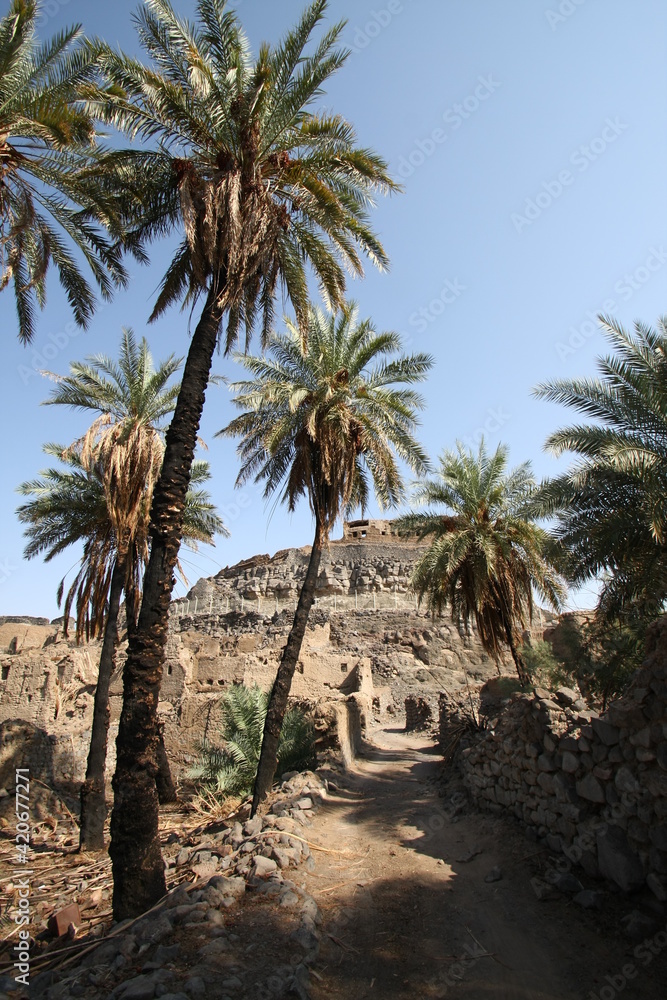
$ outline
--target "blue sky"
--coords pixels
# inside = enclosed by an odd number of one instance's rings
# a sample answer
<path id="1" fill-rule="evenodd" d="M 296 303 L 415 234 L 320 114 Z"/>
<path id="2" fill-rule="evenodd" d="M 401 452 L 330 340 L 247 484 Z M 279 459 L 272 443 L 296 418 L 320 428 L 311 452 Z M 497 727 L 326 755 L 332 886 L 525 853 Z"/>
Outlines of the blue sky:
<path id="1" fill-rule="evenodd" d="M 391 272 L 350 283 L 350 294 L 381 329 L 398 329 L 410 349 L 431 351 L 437 362 L 424 391 L 428 404 L 420 434 L 431 456 L 460 439 L 472 445 L 483 431 L 489 444 L 508 443 L 512 465 L 530 458 L 539 477 L 563 467 L 543 451 L 545 436 L 573 415 L 531 397 L 531 388 L 548 377 L 590 375 L 605 344 L 594 319 L 602 309 L 629 326 L 636 318 L 651 323 L 664 312 L 667 277 L 667 202 L 664 177 L 667 160 L 667 5 L 654 0 L 394 0 L 330 0 L 329 20 L 349 19 L 344 37 L 353 54 L 328 88 L 322 104 L 353 121 L 361 143 L 381 151 L 406 190 L 379 203 L 372 219 L 391 258 Z M 2 292 L 4 339 L 0 401 L 3 436 L 2 482 L 0 492 L 0 614 L 57 615 L 56 584 L 78 561 L 75 551 L 45 566 L 41 560 L 24 561 L 15 487 L 43 468 L 42 443 L 74 440 L 86 427 L 86 416 L 39 406 L 51 388 L 38 369 L 67 373 L 69 362 L 97 352 L 116 354 L 121 325 L 147 336 L 156 359 L 188 351 L 188 318 L 175 309 L 150 328 L 146 321 L 172 245 L 155 245 L 151 267 L 135 269 L 130 288 L 101 310 L 85 333 L 76 331 L 55 277 L 31 348 L 18 346 L 12 293 Z M 233 489 L 237 466 L 233 443 L 212 437 L 233 413 L 225 388 L 210 388 L 201 432 L 213 473 L 211 491 L 233 535 L 197 556 L 183 553 L 190 582 L 253 554 L 310 543 L 312 522 L 306 505 L 292 517 L 277 509 L 270 518 L 256 488 Z M 45 5 L 44 37 L 80 20 L 88 32 L 131 50 L 137 49 L 130 17 L 137 4 L 53 0 Z M 263 39 L 275 41 L 300 14 L 303 0 L 242 0 L 236 6 L 255 48 Z M 215 370 L 235 377 L 237 366 L 218 357 Z M 591 593 L 573 595 L 571 606 L 591 606 Z M 177 9 L 190 13 L 191 3 L 176 2 Z"/>

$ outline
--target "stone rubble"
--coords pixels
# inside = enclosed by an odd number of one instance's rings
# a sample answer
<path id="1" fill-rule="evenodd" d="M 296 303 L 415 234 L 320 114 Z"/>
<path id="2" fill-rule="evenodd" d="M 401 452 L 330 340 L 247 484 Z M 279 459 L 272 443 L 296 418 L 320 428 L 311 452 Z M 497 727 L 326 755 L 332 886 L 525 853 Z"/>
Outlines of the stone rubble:
<path id="1" fill-rule="evenodd" d="M 327 796 L 326 779 L 313 772 L 287 774 L 272 799 L 269 813 L 211 832 L 203 831 L 196 843 L 184 848 L 178 841 L 171 843 L 167 866 L 187 870 L 197 876 L 195 884 L 182 883 L 172 890 L 152 912 L 136 920 L 112 926 L 111 933 L 70 970 L 36 976 L 31 985 L 31 996 L 52 1000 L 101 997 L 105 1000 L 204 1000 L 208 983 L 215 979 L 220 1000 L 266 1000 L 286 996 L 308 997 L 308 967 L 316 960 L 319 950 L 321 917 L 316 901 L 296 880 L 300 866 L 312 871 L 315 864 L 305 835 L 312 816 Z M 281 923 L 288 932 L 289 952 L 284 955 L 284 966 L 271 967 L 264 981 L 258 982 L 256 976 L 262 965 L 247 960 L 245 943 L 233 931 L 238 915 L 251 899 L 279 909 Z M 186 951 L 183 942 L 187 934 L 201 938 L 194 951 Z"/>

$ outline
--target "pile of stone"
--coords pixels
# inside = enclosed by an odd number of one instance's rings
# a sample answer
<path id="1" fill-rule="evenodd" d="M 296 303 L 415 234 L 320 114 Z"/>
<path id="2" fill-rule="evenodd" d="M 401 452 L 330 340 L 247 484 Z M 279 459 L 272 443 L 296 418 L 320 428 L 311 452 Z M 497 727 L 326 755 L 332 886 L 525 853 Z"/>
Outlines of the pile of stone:
<path id="1" fill-rule="evenodd" d="M 151 911 L 139 919 L 114 925 L 108 935 L 88 950 L 72 969 L 43 973 L 31 982 L 31 995 L 57 1000 L 103 996 L 109 1000 L 203 1000 L 208 984 L 214 977 L 220 1000 L 245 997 L 260 1000 L 285 996 L 307 997 L 308 966 L 318 957 L 321 917 L 315 900 L 295 879 L 302 864 L 311 871 L 315 864 L 304 834 L 312 816 L 327 795 L 325 780 L 313 772 L 288 774 L 272 800 L 269 812 L 210 834 L 205 831 L 185 848 L 173 834 L 170 847 L 177 852 L 166 860 L 172 877 L 196 876 L 196 882 L 181 882 Z M 246 953 L 249 942 L 234 932 L 245 907 L 263 903 L 277 907 L 286 943 L 281 966 L 271 965 L 265 981 L 258 984 L 256 963 L 248 961 Z"/>

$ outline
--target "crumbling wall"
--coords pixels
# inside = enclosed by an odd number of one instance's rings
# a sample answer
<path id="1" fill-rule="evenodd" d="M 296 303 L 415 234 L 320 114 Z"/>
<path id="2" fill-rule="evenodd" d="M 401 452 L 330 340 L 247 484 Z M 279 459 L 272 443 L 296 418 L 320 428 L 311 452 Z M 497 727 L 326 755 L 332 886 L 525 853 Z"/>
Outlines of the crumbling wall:
<path id="1" fill-rule="evenodd" d="M 635 678 L 626 697 L 612 704 L 602 716 L 585 708 L 577 693 L 564 687 L 554 694 L 538 689 L 532 694 L 516 693 L 483 733 L 461 752 L 465 780 L 474 800 L 498 812 L 508 810 L 548 843 L 550 849 L 563 852 L 593 876 L 602 876 L 628 892 L 647 884 L 661 902 L 667 899 L 667 615 L 653 629 L 649 640 L 650 654 Z M 443 712 L 443 731 L 447 725 L 447 712 Z"/>
<path id="2" fill-rule="evenodd" d="M 418 731 L 430 728 L 434 721 L 432 708 L 427 699 L 417 696 L 411 696 L 405 698 L 405 727 L 406 731 Z"/>

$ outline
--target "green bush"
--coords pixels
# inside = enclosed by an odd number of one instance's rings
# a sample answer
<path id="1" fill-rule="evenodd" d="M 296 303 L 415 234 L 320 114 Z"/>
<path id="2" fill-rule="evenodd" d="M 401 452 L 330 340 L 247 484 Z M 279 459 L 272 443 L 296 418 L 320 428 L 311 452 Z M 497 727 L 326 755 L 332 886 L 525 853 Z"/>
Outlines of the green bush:
<path id="1" fill-rule="evenodd" d="M 609 701 L 622 695 L 633 674 L 641 665 L 644 654 L 646 624 L 640 623 L 634 624 L 601 622 L 594 619 L 583 623 L 563 622 L 558 640 L 559 657 L 555 652 L 550 642 L 544 641 L 524 646 L 521 652 L 532 682 L 552 690 L 560 686 L 579 687 L 585 699 L 604 708 Z"/>
<path id="2" fill-rule="evenodd" d="M 199 745 L 199 760 L 188 772 L 189 776 L 208 788 L 225 794 L 243 797 L 252 791 L 256 775 L 268 703 L 268 695 L 256 685 L 250 688 L 243 685 L 233 685 L 223 698 L 221 704 L 220 743 L 205 741 Z M 279 743 L 277 777 L 290 771 L 307 769 L 315 763 L 315 736 L 312 724 L 300 708 L 290 708 L 285 715 Z"/>

